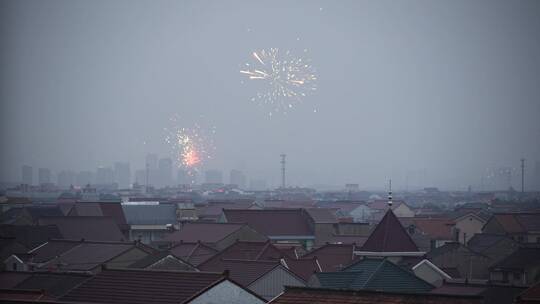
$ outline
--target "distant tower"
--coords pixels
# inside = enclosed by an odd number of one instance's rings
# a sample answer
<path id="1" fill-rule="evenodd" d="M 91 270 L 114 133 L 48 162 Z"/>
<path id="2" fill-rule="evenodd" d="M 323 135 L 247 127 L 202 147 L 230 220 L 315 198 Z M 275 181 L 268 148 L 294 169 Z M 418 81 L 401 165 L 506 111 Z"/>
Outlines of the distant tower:
<path id="1" fill-rule="evenodd" d="M 392 183 L 390 178 L 389 182 L 389 186 L 388 199 L 388 204 L 391 209 L 392 205 Z"/>
<path id="2" fill-rule="evenodd" d="M 281 163 L 282 179 L 282 188 L 284 189 L 286 186 L 286 167 L 286 154 L 282 154 L 280 155 L 281 159 Z"/>
<path id="3" fill-rule="evenodd" d="M 524 176 L 525 164 L 525 160 L 523 157 L 521 160 L 521 191 L 523 195 L 524 192 Z"/>

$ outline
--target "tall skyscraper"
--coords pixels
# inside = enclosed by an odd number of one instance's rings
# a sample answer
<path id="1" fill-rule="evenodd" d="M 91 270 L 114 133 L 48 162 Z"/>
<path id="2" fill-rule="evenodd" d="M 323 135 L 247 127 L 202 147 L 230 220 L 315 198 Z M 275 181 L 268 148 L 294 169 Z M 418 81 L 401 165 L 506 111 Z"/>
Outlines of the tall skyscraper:
<path id="1" fill-rule="evenodd" d="M 234 169 L 230 171 L 230 174 L 229 183 L 235 185 L 239 188 L 241 189 L 245 189 L 246 183 L 246 177 L 243 172 Z"/>
<path id="2" fill-rule="evenodd" d="M 25 165 L 23 166 L 22 167 L 22 182 L 23 184 L 32 185 L 33 183 L 33 169 L 31 166 Z"/>
<path id="3" fill-rule="evenodd" d="M 206 183 L 217 184 L 223 183 L 223 176 L 221 171 L 217 170 L 209 170 L 205 172 L 205 181 Z"/>
<path id="4" fill-rule="evenodd" d="M 139 184 L 137 185 L 145 186 L 146 184 L 146 170 L 144 169 L 140 169 L 142 170 L 136 170 L 135 173 L 135 183 Z"/>
<path id="5" fill-rule="evenodd" d="M 108 185 L 113 183 L 114 181 L 114 172 L 112 168 L 110 167 L 99 167 L 97 168 L 96 177 L 96 184 L 104 185 Z"/>
<path id="6" fill-rule="evenodd" d="M 162 187 L 167 186 L 171 186 L 172 184 L 172 178 L 173 164 L 171 159 L 169 158 L 163 158 L 159 160 L 158 169 L 159 175 L 158 173 L 159 179 L 158 185 Z"/>
<path id="7" fill-rule="evenodd" d="M 51 173 L 49 169 L 47 168 L 39 168 L 38 171 L 38 181 L 40 185 L 44 184 L 48 184 L 51 183 Z"/>
<path id="8" fill-rule="evenodd" d="M 196 184 L 197 182 L 197 176 L 196 171 L 189 172 L 183 169 L 179 169 L 177 175 L 177 184 L 181 185 L 185 185 Z"/>
<path id="9" fill-rule="evenodd" d="M 131 183 L 131 177 L 130 164 L 126 162 L 116 162 L 114 166 L 114 175 L 115 181 L 120 189 L 124 189 L 129 187 Z"/>

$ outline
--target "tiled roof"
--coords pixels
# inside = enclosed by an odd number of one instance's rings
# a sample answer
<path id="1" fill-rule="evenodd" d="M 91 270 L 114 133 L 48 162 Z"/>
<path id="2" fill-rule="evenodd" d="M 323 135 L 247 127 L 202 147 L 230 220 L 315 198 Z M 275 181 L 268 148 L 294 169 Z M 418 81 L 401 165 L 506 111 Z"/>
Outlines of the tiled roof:
<path id="1" fill-rule="evenodd" d="M 478 233 L 473 236 L 467 243 L 468 247 L 477 252 L 481 253 L 495 245 L 499 242 L 503 240 L 507 240 L 513 242 L 515 242 L 512 239 L 504 235 L 493 234 L 485 233 Z"/>
<path id="2" fill-rule="evenodd" d="M 188 271 L 196 271 L 196 268 L 188 262 L 176 256 L 168 251 L 164 251 L 148 255 L 141 259 L 136 261 L 128 266 L 127 268 L 146 269 L 166 269 Z M 154 266 L 161 261 L 165 265 L 161 266 L 163 267 L 155 268 L 156 267 L 148 268 L 154 265 Z"/>
<path id="3" fill-rule="evenodd" d="M 337 271 L 348 265 L 352 262 L 354 258 L 354 254 L 355 246 L 351 244 L 326 244 L 307 253 L 302 257 L 307 258 L 316 257 L 321 267 L 323 272 L 332 271 Z"/>
<path id="4" fill-rule="evenodd" d="M 400 292 L 426 292 L 431 290 L 435 287 L 416 276 L 412 273 L 398 266 L 386 259 L 372 259 L 368 258 L 359 261 L 349 266 L 340 272 L 332 272 L 316 274 L 321 284 L 321 287 L 328 288 L 355 289 L 367 289 Z"/>
<path id="5" fill-rule="evenodd" d="M 38 220 L 39 225 L 56 225 L 64 239 L 80 239 L 106 241 L 120 241 L 125 238 L 119 229 L 113 218 L 100 216 L 96 217 L 90 216 L 62 216 L 60 217 L 47 217 L 41 218 Z"/>
<path id="6" fill-rule="evenodd" d="M 42 273 L 36 272 L 23 281 L 18 284 L 14 287 L 15 289 L 32 290 L 44 290 L 46 294 L 56 298 L 62 296 L 72 289 L 76 286 L 91 278 L 91 275 L 85 274 L 61 273 Z"/>
<path id="7" fill-rule="evenodd" d="M 103 216 L 112 217 L 117 224 L 121 230 L 128 229 L 127 225 L 127 221 L 121 204 L 116 202 L 100 202 L 100 207 L 103 214 Z"/>
<path id="8" fill-rule="evenodd" d="M 540 281 L 529 288 L 519 295 L 519 299 L 523 301 L 535 301 L 540 302 Z"/>
<path id="9" fill-rule="evenodd" d="M 445 218 L 413 218 L 413 224 L 423 233 L 427 235 L 432 239 L 445 240 L 451 240 L 455 237 L 452 232 L 452 228 L 455 224 L 452 220 Z"/>
<path id="10" fill-rule="evenodd" d="M 304 210 L 300 209 L 279 209 L 257 210 L 243 209 L 245 210 L 232 210 L 226 209 L 223 211 L 228 222 L 242 223 L 246 223 L 255 230 L 267 236 L 312 236 L 313 232 L 308 222 L 308 217 Z"/>
<path id="11" fill-rule="evenodd" d="M 34 303 L 34 301 L 39 302 L 50 300 L 53 299 L 46 295 L 43 291 L 39 290 L 20 290 L 13 289 L 9 290 L 0 290 L 0 301 L 3 303 L 9 303 L 12 301 L 15 303 Z"/>
<path id="12" fill-rule="evenodd" d="M 48 242 L 40 246 L 33 249 L 29 252 L 32 257 L 32 262 L 37 263 L 44 263 L 53 259 L 58 256 L 59 256 L 74 247 L 80 244 L 80 241 L 66 240 L 49 240 Z"/>
<path id="13" fill-rule="evenodd" d="M 158 205 L 122 205 L 122 207 L 127 223 L 131 225 L 159 225 L 174 224 L 177 222 L 176 215 L 176 205 L 172 204 L 160 204 Z"/>
<path id="14" fill-rule="evenodd" d="M 181 241 L 186 242 L 195 242 L 200 241 L 206 243 L 215 243 L 221 240 L 245 226 L 244 224 L 220 223 L 192 222 L 183 225 L 180 230 L 166 236 L 163 240 L 166 241 L 177 243 Z"/>
<path id="15" fill-rule="evenodd" d="M 201 263 L 209 259 L 215 255 L 218 251 L 215 249 L 199 242 L 182 242 L 177 244 L 173 247 L 169 249 L 172 254 L 186 261 L 195 266 L 197 266 Z"/>
<path id="16" fill-rule="evenodd" d="M 246 287 L 254 281 L 271 270 L 280 265 L 279 261 L 255 260 L 245 260 L 225 259 L 221 259 L 219 263 L 217 263 L 212 267 L 211 271 L 218 272 L 223 272 L 228 269 L 230 278 Z M 201 270 L 206 271 L 210 271 L 206 267 L 202 267 Z"/>
<path id="17" fill-rule="evenodd" d="M 418 293 L 395 293 L 363 290 L 359 291 L 326 289 L 318 288 L 292 287 L 286 287 L 285 293 L 268 303 L 277 304 L 371 304 L 463 304 L 479 304 L 483 303 L 481 297 L 475 296 L 460 296 L 438 295 Z"/>
<path id="18" fill-rule="evenodd" d="M 510 255 L 494 265 L 489 268 L 491 269 L 501 269 L 522 270 L 529 269 L 540 266 L 540 247 L 521 247 L 515 251 Z"/>
<path id="19" fill-rule="evenodd" d="M 0 271 L 0 289 L 13 289 L 18 284 L 28 278 L 33 274 L 29 272 L 9 271 Z"/>
<path id="20" fill-rule="evenodd" d="M 207 288 L 216 284 L 224 279 L 224 275 L 219 273 L 197 272 L 175 272 L 171 271 L 110 269 L 105 269 L 94 277 L 75 288 L 60 300 L 63 301 L 104 303 L 115 304 L 123 304 L 127 303 L 134 304 L 145 304 L 149 303 L 162 304 L 176 304 L 181 303 Z"/>
<path id="21" fill-rule="evenodd" d="M 316 257 L 306 258 L 302 258 L 298 259 L 285 257 L 284 261 L 287 266 L 289 270 L 307 282 L 312 275 L 317 272 L 321 272 L 322 270 L 318 262 Z"/>
<path id="22" fill-rule="evenodd" d="M 67 215 L 70 216 L 103 216 L 103 213 L 98 203 L 83 202 L 83 203 L 79 202 L 74 204 Z"/>
<path id="23" fill-rule="evenodd" d="M 354 244 L 359 247 L 361 247 L 366 241 L 368 237 L 367 236 L 355 235 L 338 235 L 334 234 L 329 240 L 330 243 L 339 244 Z"/>
<path id="24" fill-rule="evenodd" d="M 308 208 L 306 210 L 309 215 L 314 221 L 316 223 L 329 223 L 333 224 L 338 223 L 338 220 L 335 213 L 335 209 L 323 208 Z"/>
<path id="25" fill-rule="evenodd" d="M 198 266 L 202 270 L 213 271 L 216 269 L 221 269 L 219 265 L 223 259 L 248 260 L 272 260 L 279 261 L 285 254 L 268 241 L 266 242 L 259 242 L 237 241 L 212 257 Z"/>
<path id="26" fill-rule="evenodd" d="M 48 269 L 52 269 L 76 271 L 89 271 L 107 262 L 121 254 L 135 247 L 134 243 L 106 242 L 80 242 L 78 245 L 65 252 L 58 257 L 50 261 L 41 268 Z"/>
<path id="27" fill-rule="evenodd" d="M 42 226 L 14 225 L 0 225 L 0 237 L 11 237 L 16 239 L 20 243 L 30 249 L 34 248 L 44 243 L 49 239 L 54 238 L 61 238 L 61 235 L 56 225 Z"/>
<path id="28" fill-rule="evenodd" d="M 389 209 L 368 238 L 362 247 L 362 251 L 379 252 L 417 252 L 418 248 L 409 235 L 405 230 L 393 212 Z"/>
<path id="29" fill-rule="evenodd" d="M 214 202 L 204 205 L 197 205 L 196 207 L 197 211 L 197 215 L 202 218 L 213 218 L 217 219 L 222 213 L 223 209 L 248 209 L 251 205 L 251 203 L 237 202 Z"/>
<path id="30" fill-rule="evenodd" d="M 506 285 L 494 285 L 482 283 L 467 283 L 445 282 L 442 286 L 438 287 L 430 292 L 434 294 L 459 295 L 471 295 L 482 296 L 485 301 L 482 303 L 497 304 L 503 304 L 514 303 L 515 296 L 518 296 L 526 288 Z"/>

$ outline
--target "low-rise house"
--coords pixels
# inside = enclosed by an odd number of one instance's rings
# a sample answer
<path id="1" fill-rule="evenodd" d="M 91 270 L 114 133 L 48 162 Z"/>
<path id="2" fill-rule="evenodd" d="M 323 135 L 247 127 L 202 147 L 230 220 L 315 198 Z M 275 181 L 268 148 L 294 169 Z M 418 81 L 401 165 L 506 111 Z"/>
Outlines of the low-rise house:
<path id="1" fill-rule="evenodd" d="M 267 241 L 266 237 L 245 224 L 229 223 L 193 222 L 188 222 L 181 226 L 179 230 L 167 235 L 163 238 L 163 242 L 169 242 L 173 244 L 184 242 L 201 242 L 211 246 L 219 250 L 224 249 L 238 240 L 247 241 Z"/>
<path id="2" fill-rule="evenodd" d="M 254 260 L 275 261 L 279 261 L 284 257 L 284 253 L 275 246 L 270 241 L 262 242 L 238 241 L 225 248 L 213 256 L 209 259 L 198 265 L 198 269 L 212 271 L 215 269 L 220 269 L 221 260 L 227 259 L 228 260 Z"/>
<path id="3" fill-rule="evenodd" d="M 487 221 L 482 230 L 483 233 L 500 234 L 506 235 L 518 242 L 523 243 L 540 243 L 540 213 L 496 213 Z"/>
<path id="4" fill-rule="evenodd" d="M 482 298 L 482 303 L 491 304 L 513 304 L 516 297 L 526 289 L 521 287 L 497 284 L 487 281 L 480 281 L 452 280 L 446 282 L 441 286 L 431 291 L 432 294 L 439 294 L 459 296 L 477 296 Z"/>
<path id="5" fill-rule="evenodd" d="M 269 302 L 273 304 L 321 304 L 336 303 L 359 304 L 405 304 L 409 303 L 422 304 L 483 304 L 482 296 L 448 295 L 443 295 L 419 293 L 405 293 L 389 292 L 366 290 L 342 290 L 317 288 L 287 287 L 283 294 Z"/>
<path id="6" fill-rule="evenodd" d="M 148 249 L 133 242 L 101 242 L 83 241 L 75 246 L 49 261 L 43 264 L 38 266 L 38 270 L 54 271 L 59 272 L 67 271 L 74 272 L 96 273 L 101 271 L 102 265 L 113 267 L 126 267 L 132 264 L 136 261 L 146 257 L 150 254 Z"/>
<path id="7" fill-rule="evenodd" d="M 386 257 L 397 263 L 406 257 L 421 257 L 425 255 L 425 252 L 420 251 L 410 236 L 391 209 L 388 209 L 385 215 L 377 225 L 361 248 L 360 250 L 355 251 L 355 254 L 359 256 Z"/>
<path id="8" fill-rule="evenodd" d="M 418 217 L 411 218 L 401 218 L 400 220 L 403 225 L 411 236 L 419 233 L 426 237 L 430 240 L 430 248 L 435 248 L 444 245 L 445 243 L 455 241 L 455 228 L 454 230 L 455 223 L 453 220 L 443 217 L 432 218 Z"/>
<path id="9" fill-rule="evenodd" d="M 404 201 L 394 200 L 391 206 L 391 209 L 398 218 L 414 217 L 415 213 Z M 381 214 L 381 218 L 385 214 L 388 209 L 388 201 L 384 200 L 377 200 L 372 202 L 368 205 L 373 211 L 375 213 Z"/>
<path id="10" fill-rule="evenodd" d="M 137 304 L 153 303 L 158 304 L 169 304 L 188 303 L 193 304 L 206 303 L 261 304 L 267 301 L 220 273 L 200 272 L 184 272 L 149 270 L 105 269 L 91 279 L 79 285 L 64 296 L 59 299 L 66 302 L 74 302 L 120 304 L 128 303 Z"/>
<path id="11" fill-rule="evenodd" d="M 42 244 L 50 239 L 55 239 L 62 238 L 57 226 L 53 225 L 44 226 L 26 225 L 0 225 L 0 238 L 7 239 L 12 239 L 16 241 L 23 246 L 27 248 L 27 251 L 36 247 Z"/>
<path id="12" fill-rule="evenodd" d="M 427 259 L 424 259 L 420 262 L 411 268 L 416 276 L 433 285 L 438 287 L 442 285 L 444 281 L 452 279 L 451 276 L 446 273 Z"/>
<path id="13" fill-rule="evenodd" d="M 463 244 L 467 244 L 467 243 L 474 235 L 482 232 L 482 229 L 486 223 L 485 219 L 473 212 L 469 212 L 461 215 L 453 219 L 455 224 L 454 228 L 457 239 L 455 239 Z"/>
<path id="14" fill-rule="evenodd" d="M 482 254 L 475 252 L 459 242 L 453 242 L 434 249 L 427 253 L 427 257 L 431 262 L 451 276 L 453 278 L 484 279 L 488 279 L 488 268 L 491 262 L 490 258 Z"/>
<path id="15" fill-rule="evenodd" d="M 63 216 L 63 214 L 59 207 L 55 206 L 56 205 L 51 206 L 47 205 L 43 206 L 39 205 L 32 205 L 19 208 L 13 208 L 0 215 L 0 221 L 2 224 L 13 225 L 36 225 L 39 219 L 43 217 L 59 216 Z"/>
<path id="16" fill-rule="evenodd" d="M 41 272 L 0 272 L 0 282 L 4 282 L 0 286 L 1 289 L 20 290 L 26 290 L 43 291 L 47 297 L 56 299 L 64 295 L 78 285 L 84 282 L 92 277 L 93 275 L 77 273 L 53 273 L 49 272 L 45 273 Z M 8 283 L 5 286 L 4 283 Z"/>
<path id="17" fill-rule="evenodd" d="M 359 290 L 363 289 L 393 292 L 425 293 L 434 289 L 434 286 L 386 259 L 378 259 L 366 258 L 355 263 L 338 272 L 323 272 L 314 274 L 307 284 L 312 287 L 318 287 L 334 289 L 340 289 Z"/>
<path id="18" fill-rule="evenodd" d="M 515 304 L 536 304 L 540 303 L 540 282 L 539 282 L 529 288 L 522 293 L 517 297 L 516 296 Z"/>
<path id="19" fill-rule="evenodd" d="M 253 291 L 262 297 L 268 300 L 273 298 L 283 291 L 285 286 L 305 286 L 305 281 L 281 264 L 279 260 L 257 260 L 235 259 L 225 259 L 221 258 L 219 263 L 215 264 L 209 269 L 209 265 L 202 265 L 201 269 L 205 271 L 210 271 L 219 272 L 228 271 L 231 279 L 245 287 Z"/>
<path id="20" fill-rule="evenodd" d="M 314 227 L 308 213 L 303 209 L 283 209 L 251 210 L 249 209 L 237 210 L 224 209 L 220 222 L 246 223 L 255 230 L 268 237 L 272 242 L 281 243 L 295 243 L 302 244 L 307 250 L 312 249 L 315 239 Z"/>
<path id="21" fill-rule="evenodd" d="M 489 269 L 489 279 L 494 282 L 507 283 L 520 286 L 528 286 L 540 280 L 540 247 L 523 247 L 518 249 L 512 254 L 493 265 Z"/>
<path id="22" fill-rule="evenodd" d="M 181 242 L 168 249 L 174 256 L 178 257 L 196 267 L 203 262 L 209 259 L 218 253 L 219 251 L 216 249 L 200 242 Z"/>
<path id="23" fill-rule="evenodd" d="M 307 253 L 302 258 L 317 258 L 319 264 L 322 272 L 333 272 L 342 270 L 343 268 L 352 263 L 355 258 L 354 253 L 357 247 L 353 244 L 326 244 Z"/>
<path id="24" fill-rule="evenodd" d="M 139 204 L 131 203 L 129 204 L 122 204 L 123 211 L 125 215 L 127 223 L 130 227 L 129 236 L 129 240 L 139 240 L 144 243 L 148 244 L 160 240 L 170 231 L 178 228 L 178 224 L 176 216 L 176 204 Z"/>
<path id="25" fill-rule="evenodd" d="M 127 268 L 144 269 L 166 270 L 189 271 L 199 271 L 196 267 L 188 262 L 176 256 L 169 251 L 163 251 L 154 254 L 150 254 L 143 258 L 127 266 Z"/>
<path id="26" fill-rule="evenodd" d="M 38 220 L 38 224 L 41 226 L 46 226 L 53 225 L 57 226 L 60 233 L 64 239 L 78 240 L 82 239 L 98 241 L 124 241 L 125 237 L 112 217 L 98 216 L 61 216 L 59 217 L 43 217 Z"/>
<path id="27" fill-rule="evenodd" d="M 333 209 L 323 208 L 309 208 L 304 210 L 306 210 L 309 216 L 308 220 L 312 223 L 309 224 L 313 227 L 315 238 L 315 246 L 319 246 L 328 242 L 332 240 L 337 231 L 338 220 Z"/>
<path id="28" fill-rule="evenodd" d="M 511 254 L 518 249 L 519 245 L 516 241 L 505 235 L 482 233 L 476 234 L 468 241 L 467 246 L 472 250 L 487 256 L 491 259 L 491 264 L 494 264 L 505 258 Z"/>

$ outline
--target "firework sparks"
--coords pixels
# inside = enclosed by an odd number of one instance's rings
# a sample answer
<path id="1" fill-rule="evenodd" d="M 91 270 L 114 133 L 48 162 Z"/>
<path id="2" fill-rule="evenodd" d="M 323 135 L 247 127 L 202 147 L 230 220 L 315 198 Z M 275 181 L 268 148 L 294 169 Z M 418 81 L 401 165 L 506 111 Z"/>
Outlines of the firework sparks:
<path id="1" fill-rule="evenodd" d="M 166 132 L 165 141 L 171 148 L 172 153 L 179 168 L 183 168 L 190 172 L 195 172 L 203 165 L 206 160 L 212 158 L 212 153 L 216 150 L 211 137 L 200 125 L 196 124 L 191 128 L 179 127 L 179 120 L 177 116 L 173 116 L 170 120 L 174 127 L 164 129 Z M 212 128 L 211 133 L 215 134 L 215 128 Z"/>
<path id="2" fill-rule="evenodd" d="M 247 67 L 239 72 L 245 75 L 251 80 L 266 81 L 265 91 L 258 92 L 251 100 L 256 101 L 272 106 L 272 112 L 286 112 L 300 102 L 305 97 L 317 90 L 316 83 L 317 78 L 309 59 L 298 57 L 294 57 L 289 51 L 281 52 L 276 48 L 272 48 L 268 50 L 255 51 L 251 54 L 254 60 L 253 66 L 249 63 L 244 64 Z M 308 53 L 306 48 L 303 53 Z"/>

